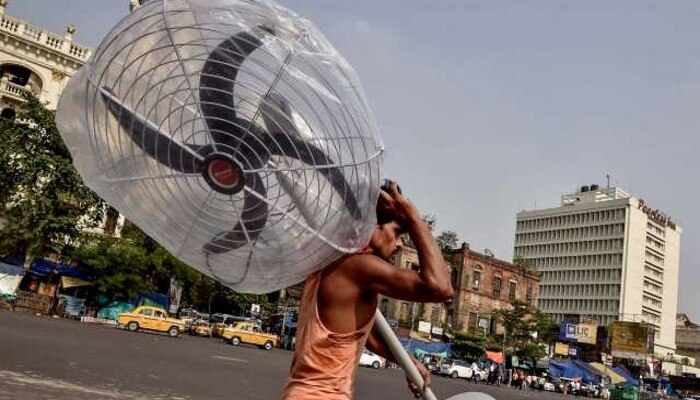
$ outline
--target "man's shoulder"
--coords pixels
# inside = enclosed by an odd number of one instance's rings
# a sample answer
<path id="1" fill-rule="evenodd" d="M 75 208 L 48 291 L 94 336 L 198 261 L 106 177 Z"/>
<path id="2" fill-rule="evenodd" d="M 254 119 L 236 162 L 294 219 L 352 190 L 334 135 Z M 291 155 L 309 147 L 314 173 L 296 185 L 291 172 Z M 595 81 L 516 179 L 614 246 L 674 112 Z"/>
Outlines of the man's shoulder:
<path id="1" fill-rule="evenodd" d="M 370 253 L 359 253 L 357 254 L 351 254 L 344 257 L 338 262 L 337 267 L 341 269 L 346 270 L 356 271 L 359 269 L 370 267 L 377 263 L 385 263 L 385 261 L 378 257 Z"/>

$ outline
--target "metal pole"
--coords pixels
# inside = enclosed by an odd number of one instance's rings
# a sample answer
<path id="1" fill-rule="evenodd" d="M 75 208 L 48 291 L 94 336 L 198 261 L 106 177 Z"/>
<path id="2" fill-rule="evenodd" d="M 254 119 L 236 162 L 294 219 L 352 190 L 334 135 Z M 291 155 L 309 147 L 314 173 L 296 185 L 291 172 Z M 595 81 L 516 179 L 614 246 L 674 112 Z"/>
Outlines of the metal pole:
<path id="1" fill-rule="evenodd" d="M 285 302 L 284 306 L 283 311 L 282 323 L 280 335 L 280 339 L 284 341 L 285 323 L 287 311 L 287 305 Z M 286 340 L 285 343 L 286 345 Z"/>
<path id="2" fill-rule="evenodd" d="M 406 373 L 410 380 L 420 387 L 424 387 L 424 381 L 413 361 L 401 344 L 384 317 L 378 308 L 375 313 L 375 325 L 382 339 L 394 356 L 397 362 Z M 423 393 L 423 399 L 428 400 L 437 400 L 431 389 L 427 388 Z"/>

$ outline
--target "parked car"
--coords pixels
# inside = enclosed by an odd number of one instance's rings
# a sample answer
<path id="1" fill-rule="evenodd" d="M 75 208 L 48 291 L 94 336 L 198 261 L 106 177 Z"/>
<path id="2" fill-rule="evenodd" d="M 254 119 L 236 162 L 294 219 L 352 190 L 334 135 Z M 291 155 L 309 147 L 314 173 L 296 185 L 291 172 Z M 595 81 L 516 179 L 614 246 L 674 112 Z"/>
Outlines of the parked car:
<path id="1" fill-rule="evenodd" d="M 425 365 L 427 370 L 432 374 L 439 374 L 440 372 L 440 363 L 437 361 L 431 361 L 426 364 Z"/>
<path id="2" fill-rule="evenodd" d="M 459 360 L 445 359 L 440 366 L 440 375 L 446 376 L 450 376 L 452 378 L 462 378 L 469 379 L 473 376 L 473 372 L 469 365 L 466 361 Z"/>
<path id="3" fill-rule="evenodd" d="M 224 330 L 229 327 L 231 327 L 237 323 L 242 322 L 248 320 L 248 318 L 240 316 L 235 316 L 227 314 L 213 314 L 210 321 L 212 322 L 211 326 L 212 332 L 213 337 L 223 337 Z"/>
<path id="4" fill-rule="evenodd" d="M 162 308 L 150 306 L 140 306 L 130 312 L 119 314 L 117 320 L 118 327 L 124 327 L 133 332 L 143 330 L 167 333 L 170 337 L 176 337 L 186 329 L 184 322 L 179 319 L 167 317 L 167 313 Z"/>
<path id="5" fill-rule="evenodd" d="M 432 374 L 439 374 L 441 361 L 442 357 L 434 354 L 428 354 L 423 357 L 422 362 L 428 371 Z"/>
<path id="6" fill-rule="evenodd" d="M 366 349 L 363 349 L 359 362 L 360 367 L 361 366 L 371 367 L 377 369 L 385 365 L 385 359 L 373 353 Z"/>
<path id="7" fill-rule="evenodd" d="M 557 387 L 552 381 L 548 380 L 543 383 L 543 388 L 541 388 L 545 391 L 553 392 L 557 392 Z"/>
<path id="8" fill-rule="evenodd" d="M 485 369 L 475 369 L 477 370 L 472 370 L 473 375 L 469 379 L 473 378 L 477 380 L 475 381 L 488 381 L 489 371 Z"/>
<path id="9" fill-rule="evenodd" d="M 264 333 L 257 323 L 249 322 L 239 322 L 236 324 L 225 328 L 221 336 L 232 345 L 237 346 L 243 343 L 253 344 L 270 351 L 273 347 L 279 346 L 279 336 L 272 334 Z"/>
<path id="10" fill-rule="evenodd" d="M 211 336 L 212 333 L 211 326 L 207 321 L 201 320 L 195 320 L 190 326 L 190 334 L 198 336 Z"/>

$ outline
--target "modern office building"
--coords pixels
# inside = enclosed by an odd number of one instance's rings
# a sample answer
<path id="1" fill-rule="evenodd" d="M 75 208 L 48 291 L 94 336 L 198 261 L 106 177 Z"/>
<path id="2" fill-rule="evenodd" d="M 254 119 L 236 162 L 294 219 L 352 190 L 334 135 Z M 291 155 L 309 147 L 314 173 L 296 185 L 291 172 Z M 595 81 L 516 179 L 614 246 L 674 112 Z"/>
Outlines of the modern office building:
<path id="1" fill-rule="evenodd" d="M 645 322 L 654 327 L 655 352 L 662 355 L 675 350 L 675 340 L 680 242 L 682 229 L 668 216 L 618 188 L 601 188 L 595 185 L 581 187 L 577 193 L 562 195 L 560 207 L 530 211 L 523 211 L 517 214 L 514 254 L 533 261 L 543 277 L 540 286 L 539 309 L 559 320 L 593 320 L 603 326 L 617 320 Z"/>

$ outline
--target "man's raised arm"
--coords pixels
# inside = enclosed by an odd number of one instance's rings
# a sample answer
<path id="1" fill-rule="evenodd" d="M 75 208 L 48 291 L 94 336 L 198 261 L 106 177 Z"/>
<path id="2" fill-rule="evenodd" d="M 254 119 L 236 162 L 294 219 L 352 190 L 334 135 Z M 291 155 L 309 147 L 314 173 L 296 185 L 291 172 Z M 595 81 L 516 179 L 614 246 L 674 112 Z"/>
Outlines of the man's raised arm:
<path id="1" fill-rule="evenodd" d="M 396 184 L 392 181 L 389 194 L 385 190 L 380 191 L 379 205 L 383 211 L 392 215 L 405 227 L 416 247 L 420 264 L 420 272 L 409 269 L 398 268 L 377 257 L 369 255 L 354 257 L 351 270 L 355 272 L 357 281 L 361 286 L 392 298 L 424 302 L 443 302 L 451 298 L 454 294 L 449 273 L 441 252 L 436 243 L 429 228 L 416 209 L 407 198 L 399 193 Z"/>

